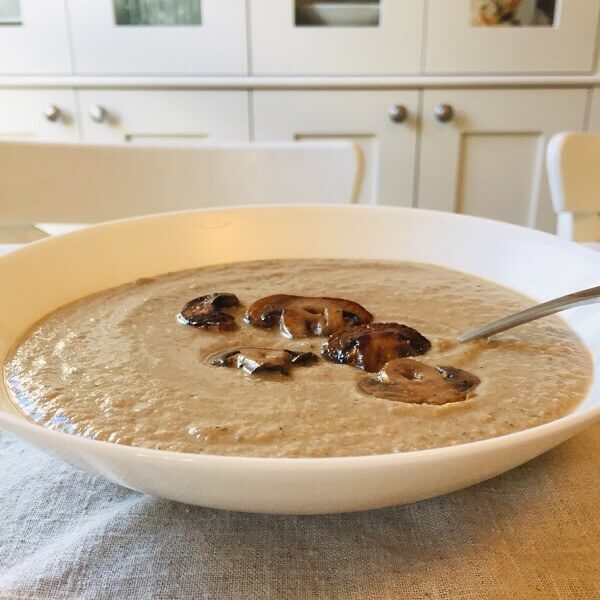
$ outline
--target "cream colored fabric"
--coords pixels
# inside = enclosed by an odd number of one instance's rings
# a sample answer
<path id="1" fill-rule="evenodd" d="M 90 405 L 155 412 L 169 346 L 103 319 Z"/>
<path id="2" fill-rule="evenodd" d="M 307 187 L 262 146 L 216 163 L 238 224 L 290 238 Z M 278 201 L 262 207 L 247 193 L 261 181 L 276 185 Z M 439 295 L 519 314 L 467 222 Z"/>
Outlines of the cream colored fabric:
<path id="1" fill-rule="evenodd" d="M 303 599 L 375 600 L 384 599 L 600 599 L 600 424 L 548 454 L 492 481 L 446 496 L 412 505 L 366 513 L 316 517 L 263 516 L 227 512 L 191 507 L 142 495 L 79 472 L 10 437 L 0 433 L 0 599 L 38 599 L 144 599 Z"/>

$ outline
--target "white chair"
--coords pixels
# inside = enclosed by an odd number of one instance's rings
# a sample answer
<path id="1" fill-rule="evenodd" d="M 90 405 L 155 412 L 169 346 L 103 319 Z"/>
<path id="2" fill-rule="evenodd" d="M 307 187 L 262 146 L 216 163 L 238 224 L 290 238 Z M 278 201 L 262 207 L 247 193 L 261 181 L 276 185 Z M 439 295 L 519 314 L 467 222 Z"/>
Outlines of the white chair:
<path id="1" fill-rule="evenodd" d="M 558 218 L 557 232 L 560 237 L 579 242 L 600 242 L 600 134 L 576 133 L 562 133 L 555 136 L 550 140 L 547 151 L 547 166 L 553 206 Z"/>
<path id="2" fill-rule="evenodd" d="M 176 148 L 154 147 L 99 146 L 66 144 L 0 143 L 0 224 L 17 226 L 26 223 L 90 223 L 152 213 L 205 207 L 265 203 L 351 203 L 356 201 L 362 180 L 363 161 L 360 149 L 350 141 L 250 144 L 234 144 Z"/>

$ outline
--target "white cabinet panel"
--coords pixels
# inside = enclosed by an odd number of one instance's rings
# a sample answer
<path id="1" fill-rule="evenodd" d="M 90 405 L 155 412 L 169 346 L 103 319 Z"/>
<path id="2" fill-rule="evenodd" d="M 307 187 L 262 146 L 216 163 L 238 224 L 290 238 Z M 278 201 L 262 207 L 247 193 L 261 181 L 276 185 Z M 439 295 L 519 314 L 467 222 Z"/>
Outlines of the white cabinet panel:
<path id="1" fill-rule="evenodd" d="M 68 41 L 66 12 L 64 0 L 20 0 L 14 1 L 0 2 L 4 10 L 0 12 L 0 73 L 4 75 L 13 74 L 67 74 L 71 72 L 71 66 Z"/>
<path id="2" fill-rule="evenodd" d="M 186 145 L 220 141 L 249 141 L 248 93 L 240 91 L 167 91 L 145 90 L 83 90 L 78 92 L 78 101 L 82 118 L 82 137 L 84 142 L 107 143 Z"/>
<path id="3" fill-rule="evenodd" d="M 591 106 L 589 122 L 588 130 L 595 132 L 600 132 L 600 88 L 594 88 L 591 92 Z"/>
<path id="4" fill-rule="evenodd" d="M 582 130 L 584 122 L 588 90 L 581 89 L 543 90 L 432 90 L 424 93 L 418 203 L 419 207 L 473 214 L 553 231 L 555 224 L 546 177 L 544 156 L 547 139 L 554 133 L 564 130 Z M 439 122 L 434 115 L 436 108 L 444 105 L 453 106 L 454 118 L 448 122 Z"/>
<path id="5" fill-rule="evenodd" d="M 377 22 L 370 26 L 332 26 L 302 25 L 297 20 L 298 10 L 316 6 L 306 0 L 251 0 L 252 73 L 263 75 L 291 74 L 322 75 L 415 74 L 420 70 L 424 0 L 380 0 L 370 5 L 378 11 Z M 336 12 L 357 10 L 351 3 L 338 3 Z M 331 4 L 320 3 L 317 7 L 331 8 Z"/>
<path id="6" fill-rule="evenodd" d="M 522 224 L 530 223 L 531 203 L 525 200 L 532 198 L 536 184 L 535 178 L 540 140 L 538 133 L 466 133 L 462 139 L 460 163 L 467 166 L 460 169 L 457 194 L 457 212 Z"/>
<path id="7" fill-rule="evenodd" d="M 418 92 L 406 91 L 256 91 L 253 95 L 254 132 L 256 141 L 340 139 L 352 139 L 361 146 L 365 159 L 365 173 L 360 192 L 360 203 L 412 206 L 416 143 L 416 124 L 418 120 Z M 388 111 L 394 105 L 404 105 L 409 115 L 405 123 L 395 123 L 390 119 Z"/>
<path id="8" fill-rule="evenodd" d="M 77 142 L 79 138 L 75 97 L 74 91 L 68 90 L 8 90 L 0 90 L 0 139 L 5 140 Z"/>
<path id="9" fill-rule="evenodd" d="M 426 71 L 430 74 L 463 73 L 520 73 L 589 72 L 593 69 L 600 0 L 557 0 L 549 5 L 554 7 L 554 17 L 551 25 L 525 26 L 511 26 L 504 22 L 500 25 L 490 26 L 477 25 L 473 16 L 476 4 L 479 8 L 495 4 L 479 0 L 430 0 L 429 4 L 427 28 Z M 543 4 L 540 0 L 524 0 L 520 4 L 523 9 Z"/>
<path id="10" fill-rule="evenodd" d="M 147 20 L 141 20 L 136 24 L 117 24 L 123 22 L 117 0 L 67 0 L 71 27 L 75 72 L 82 74 L 212 74 L 242 75 L 247 72 L 246 0 L 189 0 L 200 5 L 193 17 L 198 17 L 199 23 L 183 25 L 162 25 L 158 14 L 156 22 L 149 24 Z"/>

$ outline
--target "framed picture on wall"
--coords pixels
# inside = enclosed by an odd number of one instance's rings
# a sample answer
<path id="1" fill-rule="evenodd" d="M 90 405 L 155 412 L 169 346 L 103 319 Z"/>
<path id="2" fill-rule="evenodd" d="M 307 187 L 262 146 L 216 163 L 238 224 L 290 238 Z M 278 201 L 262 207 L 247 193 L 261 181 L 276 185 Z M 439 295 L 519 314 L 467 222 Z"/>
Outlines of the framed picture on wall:
<path id="1" fill-rule="evenodd" d="M 476 26 L 491 27 L 495 26 L 516 27 L 554 26 L 557 0 L 471 0 L 471 25 Z"/>

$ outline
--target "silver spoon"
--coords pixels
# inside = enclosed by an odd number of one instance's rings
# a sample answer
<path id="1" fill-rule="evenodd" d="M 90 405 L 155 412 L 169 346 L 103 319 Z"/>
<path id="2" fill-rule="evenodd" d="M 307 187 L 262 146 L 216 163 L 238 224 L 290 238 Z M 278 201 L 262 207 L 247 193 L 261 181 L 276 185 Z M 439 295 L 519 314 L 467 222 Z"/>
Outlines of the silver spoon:
<path id="1" fill-rule="evenodd" d="M 457 338 L 459 342 L 466 342 L 480 338 L 486 338 L 490 336 L 538 319 L 547 316 L 575 307 L 600 302 L 600 286 L 598 286 L 561 297 L 535 306 L 520 312 L 505 317 L 467 332 L 461 335 Z"/>

